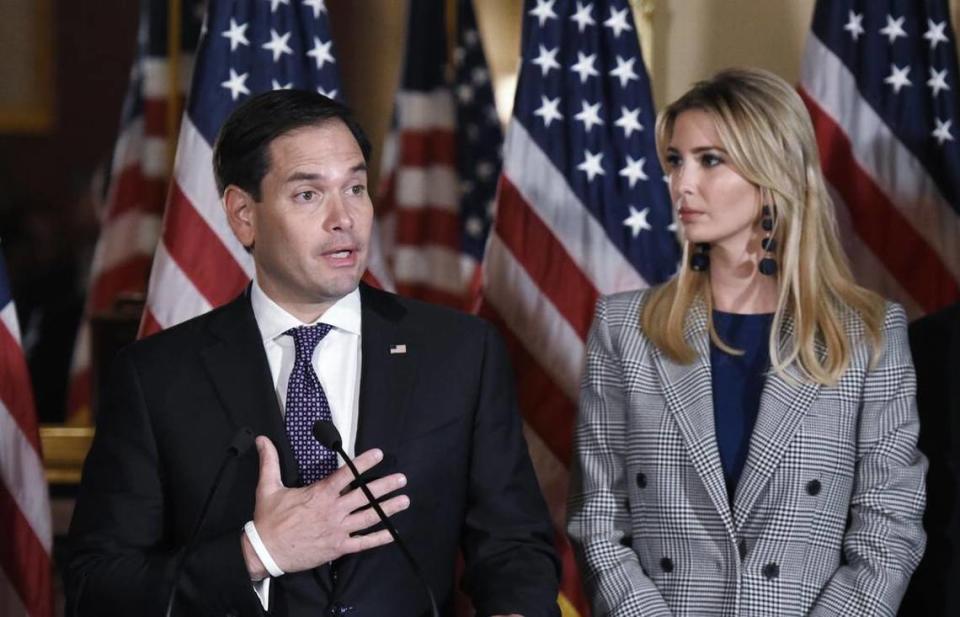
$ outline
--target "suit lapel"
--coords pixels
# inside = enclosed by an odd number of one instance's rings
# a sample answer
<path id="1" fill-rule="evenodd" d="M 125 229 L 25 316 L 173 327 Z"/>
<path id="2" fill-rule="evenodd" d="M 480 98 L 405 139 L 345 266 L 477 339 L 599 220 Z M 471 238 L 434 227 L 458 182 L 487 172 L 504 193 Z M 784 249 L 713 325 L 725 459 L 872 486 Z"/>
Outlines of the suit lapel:
<path id="1" fill-rule="evenodd" d="M 385 453 L 384 460 L 370 471 L 373 478 L 396 472 L 395 452 L 409 404 L 409 396 L 417 374 L 418 340 L 411 336 L 415 332 L 405 322 L 406 310 L 394 296 L 361 284 L 361 345 L 362 355 L 358 422 L 355 453 L 359 454 L 375 446 Z M 365 553 L 344 556 L 336 562 L 340 580 L 348 581 L 361 563 L 366 563 L 375 558 Z"/>
<path id="2" fill-rule="evenodd" d="M 406 310 L 392 295 L 361 285 L 362 318 L 361 331 L 361 377 L 357 436 L 355 450 L 357 455 L 370 448 L 377 447 L 388 453 L 393 450 L 403 426 L 408 403 L 408 396 L 416 377 L 418 353 L 417 340 L 411 337 L 415 332 L 405 324 Z"/>
<path id="3" fill-rule="evenodd" d="M 693 346 L 697 355 L 691 364 L 685 365 L 674 363 L 655 349 L 654 356 L 668 407 L 676 422 L 685 444 L 688 455 L 699 475 L 713 503 L 729 532 L 733 534 L 733 521 L 717 445 L 713 408 L 710 356 L 706 309 L 703 302 L 697 302 L 691 309 L 684 335 Z"/>
<path id="4" fill-rule="evenodd" d="M 772 372 L 768 373 L 761 396 L 759 411 L 751 438 L 747 459 L 738 485 L 734 502 L 735 529 L 739 530 L 747 518 L 757 499 L 781 461 L 810 407 L 819 394 L 820 385 L 811 382 L 791 366 L 787 369 L 788 377 Z M 784 324 L 785 338 L 793 337 L 793 322 L 789 317 Z M 816 350 L 821 359 L 826 349 L 819 343 Z"/>
<path id="5" fill-rule="evenodd" d="M 205 369 L 214 385 L 228 415 L 235 426 L 248 426 L 258 435 L 265 435 L 275 444 L 279 455 L 282 478 L 287 486 L 295 486 L 297 479 L 297 468 L 294 456 L 289 445 L 259 330 L 250 305 L 249 286 L 244 294 L 212 315 L 202 345 L 201 355 Z"/>

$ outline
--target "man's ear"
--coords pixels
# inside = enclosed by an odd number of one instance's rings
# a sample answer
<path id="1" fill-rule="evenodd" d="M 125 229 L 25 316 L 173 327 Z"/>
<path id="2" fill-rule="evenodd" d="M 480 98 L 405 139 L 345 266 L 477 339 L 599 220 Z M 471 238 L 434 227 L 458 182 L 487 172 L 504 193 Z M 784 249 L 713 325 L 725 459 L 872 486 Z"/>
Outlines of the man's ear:
<path id="1" fill-rule="evenodd" d="M 229 185 L 224 191 L 222 203 L 229 225 L 234 234 L 244 247 L 251 250 L 255 241 L 255 222 L 256 212 L 254 206 L 255 202 L 251 195 L 244 190 L 234 185 Z"/>

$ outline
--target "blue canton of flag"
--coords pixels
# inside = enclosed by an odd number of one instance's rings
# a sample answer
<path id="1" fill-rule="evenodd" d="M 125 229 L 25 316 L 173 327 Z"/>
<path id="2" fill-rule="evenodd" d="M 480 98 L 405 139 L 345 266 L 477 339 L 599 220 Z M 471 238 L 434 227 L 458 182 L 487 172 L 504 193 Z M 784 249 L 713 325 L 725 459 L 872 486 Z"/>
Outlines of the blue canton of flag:
<path id="1" fill-rule="evenodd" d="M 460 209 L 462 252 L 479 262 L 482 258 L 485 244 L 492 220 L 497 181 L 500 174 L 503 137 L 491 87 L 490 76 L 478 30 L 471 0 L 459 0 L 457 11 L 457 46 L 454 53 L 454 89 L 456 96 L 456 155 L 458 175 L 461 181 Z"/>
<path id="2" fill-rule="evenodd" d="M 960 211 L 960 150 L 949 145 L 956 140 L 958 103 L 956 88 L 958 72 L 955 41 L 950 24 L 950 13 L 946 1 L 903 0 L 884 2 L 863 1 L 819 2 L 814 17 L 813 32 L 829 46 L 855 77 L 858 90 L 909 150 L 918 158 L 954 209 Z"/>
<path id="3" fill-rule="evenodd" d="M 588 2 L 557 0 L 537 0 L 535 7 L 528 3 L 524 23 L 523 64 L 514 115 L 565 177 L 586 208 L 601 223 L 610 239 L 649 284 L 661 283 L 674 273 L 680 255 L 674 232 L 670 198 L 656 154 L 653 131 L 655 118 L 649 80 L 645 69 L 630 8 L 626 1 Z"/>
<path id="4" fill-rule="evenodd" d="M 204 36 L 200 46 L 189 110 L 189 114 L 203 135 L 212 143 L 222 122 L 237 104 L 252 93 L 285 88 L 313 89 L 332 98 L 339 98 L 341 89 L 335 59 L 325 0 L 253 0 L 223 1 L 213 0 L 209 6 Z"/>
<path id="5" fill-rule="evenodd" d="M 946 0 L 836 0 L 817 4 L 805 55 L 801 90 L 816 129 L 825 175 L 833 188 L 843 235 L 858 281 L 904 304 L 913 317 L 960 300 L 960 150 L 958 146 L 958 71 L 955 39 L 950 24 L 950 12 Z"/>

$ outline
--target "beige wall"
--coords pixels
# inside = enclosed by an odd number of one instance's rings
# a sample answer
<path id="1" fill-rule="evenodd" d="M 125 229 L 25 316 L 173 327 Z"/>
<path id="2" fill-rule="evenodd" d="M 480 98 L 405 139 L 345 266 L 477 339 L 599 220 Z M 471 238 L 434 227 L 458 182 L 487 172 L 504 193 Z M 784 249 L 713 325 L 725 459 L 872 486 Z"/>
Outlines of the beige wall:
<path id="1" fill-rule="evenodd" d="M 652 67 L 655 102 L 658 108 L 677 98 L 694 82 L 721 68 L 736 65 L 757 66 L 768 69 L 793 82 L 798 79 L 801 57 L 815 2 L 811 0 L 656 0 L 653 16 L 653 50 Z"/>

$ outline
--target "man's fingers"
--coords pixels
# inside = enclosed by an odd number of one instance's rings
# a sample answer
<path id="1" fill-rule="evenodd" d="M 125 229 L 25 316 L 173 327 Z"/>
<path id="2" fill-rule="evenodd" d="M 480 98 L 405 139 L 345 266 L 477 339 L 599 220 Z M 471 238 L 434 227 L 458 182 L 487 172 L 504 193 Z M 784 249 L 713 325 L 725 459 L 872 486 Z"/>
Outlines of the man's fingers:
<path id="1" fill-rule="evenodd" d="M 352 533 L 374 526 L 380 522 L 380 518 L 376 512 L 371 506 L 353 513 L 345 519 L 344 524 L 347 530 Z M 405 495 L 401 495 L 390 498 L 381 504 L 381 508 L 386 516 L 390 516 L 408 508 L 410 504 L 410 499 Z"/>
<path id="2" fill-rule="evenodd" d="M 383 452 L 379 449 L 376 448 L 365 451 L 354 459 L 354 463 L 359 473 L 362 474 L 372 468 L 383 459 Z"/>
<path id="3" fill-rule="evenodd" d="M 368 534 L 350 537 L 342 546 L 343 550 L 343 554 L 348 554 L 355 553 L 387 544 L 393 541 L 392 537 L 387 530 L 382 530 Z"/>
<path id="4" fill-rule="evenodd" d="M 256 445 L 259 457 L 260 466 L 257 493 L 259 494 L 263 492 L 269 493 L 283 487 L 279 465 L 279 459 L 276 449 L 269 438 L 261 435 L 256 438 Z"/>
<path id="5" fill-rule="evenodd" d="M 348 466 L 342 466 L 329 476 L 325 480 L 321 481 L 324 486 L 332 488 L 339 494 L 353 481 L 354 477 Z M 366 451 L 355 458 L 353 462 L 360 474 L 362 474 L 373 467 L 383 459 L 383 454 L 381 450 L 375 448 Z"/>
<path id="6" fill-rule="evenodd" d="M 407 480 L 403 474 L 398 473 L 374 480 L 368 483 L 368 488 L 376 500 L 384 495 L 400 489 L 406 486 Z M 343 496 L 344 504 L 348 511 L 352 511 L 362 507 L 368 504 L 368 500 L 363 492 L 361 488 L 356 488 Z"/>

